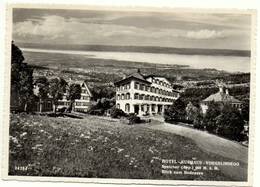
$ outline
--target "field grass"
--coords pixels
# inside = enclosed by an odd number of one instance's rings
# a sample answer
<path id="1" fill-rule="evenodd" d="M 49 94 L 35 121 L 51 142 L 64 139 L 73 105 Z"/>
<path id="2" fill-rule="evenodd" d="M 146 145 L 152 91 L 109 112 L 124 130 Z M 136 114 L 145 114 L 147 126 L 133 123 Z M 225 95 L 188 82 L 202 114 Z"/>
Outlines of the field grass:
<path id="1" fill-rule="evenodd" d="M 26 114 L 11 114 L 10 119 L 9 175 L 49 176 L 103 178 L 153 179 L 192 180 L 210 180 L 233 181 L 240 180 L 231 175 L 225 174 L 220 171 L 206 172 L 202 176 L 190 175 L 167 175 L 161 173 L 162 159 L 167 159 L 171 158 L 193 160 L 191 159 L 219 161 L 227 159 L 226 158 L 206 152 L 199 148 L 192 140 L 166 132 L 145 128 L 141 125 L 126 125 L 117 120 L 98 118 L 94 116 L 83 116 L 83 119 L 76 119 L 60 117 L 50 117 Z"/>

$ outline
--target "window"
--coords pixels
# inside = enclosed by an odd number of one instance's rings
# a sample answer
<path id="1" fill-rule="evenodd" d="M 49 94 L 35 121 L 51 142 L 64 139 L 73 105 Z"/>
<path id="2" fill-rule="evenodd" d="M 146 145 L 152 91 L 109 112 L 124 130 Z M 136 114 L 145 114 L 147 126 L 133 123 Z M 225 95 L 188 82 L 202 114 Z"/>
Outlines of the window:
<path id="1" fill-rule="evenodd" d="M 152 105 L 152 110 L 154 113 L 155 109 L 155 105 Z"/>
<path id="2" fill-rule="evenodd" d="M 119 110 L 120 108 L 120 104 L 118 102 L 117 107 Z"/>
<path id="3" fill-rule="evenodd" d="M 141 105 L 141 111 L 144 111 L 144 105 Z"/>
<path id="4" fill-rule="evenodd" d="M 125 89 L 130 89 L 130 83 L 126 83 L 128 84 L 125 84 Z"/>
<path id="5" fill-rule="evenodd" d="M 117 100 L 120 100 L 120 95 L 118 93 Z"/>
<path id="6" fill-rule="evenodd" d="M 139 94 L 137 93 L 134 94 L 134 99 L 139 99 Z"/>
<path id="7" fill-rule="evenodd" d="M 122 100 L 126 99 L 125 98 L 124 94 L 122 94 L 121 97 Z"/>
<path id="8" fill-rule="evenodd" d="M 150 106 L 148 104 L 147 106 L 147 110 L 149 113 L 150 109 Z"/>
<path id="9" fill-rule="evenodd" d="M 89 97 L 87 96 L 82 96 L 82 99 L 85 100 L 89 100 Z"/>
<path id="10" fill-rule="evenodd" d="M 81 103 L 84 105 L 82 106 L 89 106 L 89 104 L 90 103 L 86 102 Z"/>
<path id="11" fill-rule="evenodd" d="M 140 90 L 144 90 L 145 85 L 141 84 L 140 85 Z"/>
<path id="12" fill-rule="evenodd" d="M 135 89 L 139 89 L 139 83 L 137 82 L 135 82 Z"/>
<path id="13" fill-rule="evenodd" d="M 150 100 L 150 96 L 148 95 L 146 95 L 145 98 L 145 100 Z"/>
<path id="14" fill-rule="evenodd" d="M 130 98 L 130 93 L 127 93 L 126 95 L 126 99 L 129 100 Z"/>
<path id="15" fill-rule="evenodd" d="M 130 106 L 127 102 L 127 104 L 125 104 L 125 111 L 128 112 L 130 111 Z"/>
<path id="16" fill-rule="evenodd" d="M 145 98 L 144 99 L 144 94 L 141 95 L 140 93 L 139 98 L 140 100 L 144 100 Z"/>

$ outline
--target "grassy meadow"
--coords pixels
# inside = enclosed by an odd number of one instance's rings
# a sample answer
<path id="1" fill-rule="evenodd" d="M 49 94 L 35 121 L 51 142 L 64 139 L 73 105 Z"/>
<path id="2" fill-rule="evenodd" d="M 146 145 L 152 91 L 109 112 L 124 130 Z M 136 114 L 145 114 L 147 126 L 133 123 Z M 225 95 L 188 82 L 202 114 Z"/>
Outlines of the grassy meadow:
<path id="1" fill-rule="evenodd" d="M 236 181 L 237 179 L 220 171 L 206 172 L 202 176 L 192 175 L 169 175 L 161 173 L 162 163 L 162 159 L 177 158 L 190 160 L 195 158 L 198 160 L 225 160 L 225 158 L 202 150 L 191 140 L 177 135 L 146 128 L 142 124 L 136 125 L 127 125 L 118 120 L 86 115 L 81 118 L 59 117 L 49 117 L 40 115 L 22 114 L 11 114 L 10 119 L 9 170 L 9 175 L 50 176 L 99 178 L 116 178 L 139 179 L 160 179 L 183 180 L 207 180 Z M 153 121 L 150 125 L 153 125 L 160 122 Z"/>

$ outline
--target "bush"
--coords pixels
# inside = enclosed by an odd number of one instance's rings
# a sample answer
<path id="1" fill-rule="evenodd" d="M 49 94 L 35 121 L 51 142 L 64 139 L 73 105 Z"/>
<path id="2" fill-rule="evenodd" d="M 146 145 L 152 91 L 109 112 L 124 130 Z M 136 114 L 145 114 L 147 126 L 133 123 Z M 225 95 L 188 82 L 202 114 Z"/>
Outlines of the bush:
<path id="1" fill-rule="evenodd" d="M 204 130 L 204 126 L 202 122 L 196 121 L 194 121 L 193 124 L 194 129 Z"/>
<path id="2" fill-rule="evenodd" d="M 113 108 L 112 107 L 110 116 L 113 118 L 117 118 L 126 116 L 126 115 L 123 110 L 117 108 Z"/>
<path id="3" fill-rule="evenodd" d="M 100 116 L 103 115 L 104 111 L 102 110 L 91 110 L 87 112 L 88 114 L 92 115 L 96 115 Z"/>
<path id="4" fill-rule="evenodd" d="M 128 118 L 129 122 L 130 125 L 134 124 L 138 123 L 137 124 L 142 122 L 140 118 L 141 117 L 136 116 L 135 114 L 131 114 Z"/>

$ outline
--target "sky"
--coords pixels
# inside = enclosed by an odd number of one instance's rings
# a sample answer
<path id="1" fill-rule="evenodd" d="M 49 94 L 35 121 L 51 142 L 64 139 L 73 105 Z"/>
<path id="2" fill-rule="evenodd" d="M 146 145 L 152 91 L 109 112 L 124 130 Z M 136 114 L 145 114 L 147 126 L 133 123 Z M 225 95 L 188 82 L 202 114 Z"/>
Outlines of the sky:
<path id="1" fill-rule="evenodd" d="M 26 43 L 65 44 L 102 45 L 144 46 L 176 47 L 183 48 L 192 48 L 250 50 L 251 42 L 251 16 L 246 14 L 202 13 L 166 12 L 124 11 L 96 10 L 71 10 L 61 9 L 57 10 L 53 9 L 24 9 L 18 8 L 13 10 L 13 39 L 15 42 Z"/>

